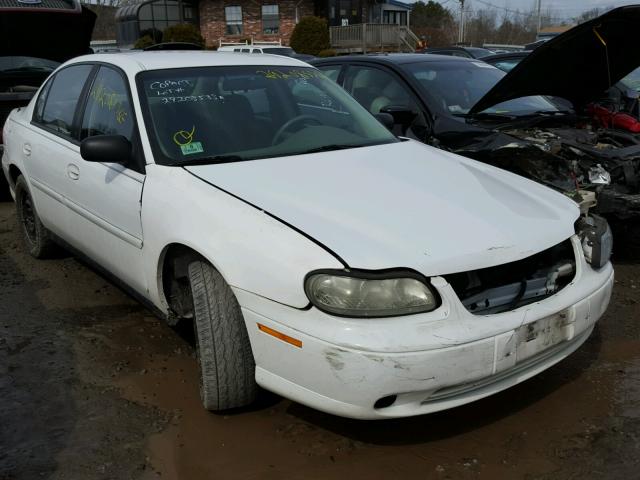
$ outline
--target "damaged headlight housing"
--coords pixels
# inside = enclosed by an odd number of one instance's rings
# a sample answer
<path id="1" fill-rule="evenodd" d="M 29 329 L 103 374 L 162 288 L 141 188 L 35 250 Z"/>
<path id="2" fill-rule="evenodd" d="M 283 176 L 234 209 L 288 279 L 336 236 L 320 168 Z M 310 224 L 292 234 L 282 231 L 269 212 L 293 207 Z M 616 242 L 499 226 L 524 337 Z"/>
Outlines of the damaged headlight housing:
<path id="1" fill-rule="evenodd" d="M 597 215 L 588 215 L 580 218 L 576 223 L 576 232 L 581 242 L 585 258 L 594 268 L 598 269 L 603 267 L 609 260 L 612 254 L 613 242 L 613 236 L 608 223 L 605 219 Z"/>
<path id="2" fill-rule="evenodd" d="M 305 279 L 305 291 L 312 304 L 321 310 L 331 314 L 349 317 L 384 317 L 404 315 L 432 311 L 440 305 L 439 296 L 429 284 L 427 279 L 411 271 L 372 272 L 328 270 L 313 272 Z"/>

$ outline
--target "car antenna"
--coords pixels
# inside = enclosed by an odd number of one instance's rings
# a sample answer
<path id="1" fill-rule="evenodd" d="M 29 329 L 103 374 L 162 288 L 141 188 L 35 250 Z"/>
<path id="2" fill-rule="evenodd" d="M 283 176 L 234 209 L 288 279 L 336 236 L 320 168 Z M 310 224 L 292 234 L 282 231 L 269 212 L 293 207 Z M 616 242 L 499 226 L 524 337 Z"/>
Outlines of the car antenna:
<path id="1" fill-rule="evenodd" d="M 603 38 L 597 30 L 596 27 L 593 27 L 593 31 L 596 36 L 603 45 L 605 49 L 605 55 L 607 66 L 608 82 L 608 86 L 611 87 L 611 75 L 609 57 L 607 44 Z"/>

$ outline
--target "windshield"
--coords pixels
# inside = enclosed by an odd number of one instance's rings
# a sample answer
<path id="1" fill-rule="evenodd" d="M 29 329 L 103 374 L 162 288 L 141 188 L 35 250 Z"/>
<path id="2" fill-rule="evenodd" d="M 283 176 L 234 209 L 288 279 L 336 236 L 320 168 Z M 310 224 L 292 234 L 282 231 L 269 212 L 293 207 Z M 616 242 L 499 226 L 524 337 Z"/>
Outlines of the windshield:
<path id="1" fill-rule="evenodd" d="M 32 71 L 51 72 L 57 68 L 60 64 L 59 62 L 40 58 L 24 56 L 2 56 L 0 59 L 0 71 Z"/>
<path id="2" fill-rule="evenodd" d="M 410 64 L 405 66 L 420 84 L 424 92 L 432 101 L 454 115 L 465 115 L 505 74 L 502 70 L 480 61 L 433 62 L 433 61 Z M 528 96 L 500 103 L 484 111 L 483 113 L 513 115 L 520 116 L 542 111 L 555 112 L 559 110 L 548 100 L 541 96 Z"/>
<path id="3" fill-rule="evenodd" d="M 314 68 L 270 66 L 226 66 L 174 69 L 142 72 L 138 76 L 138 87 L 157 163 L 176 165 L 187 163 L 212 163 L 304 154 L 319 151 L 361 147 L 398 141 L 390 132 L 341 88 Z"/>
<path id="4" fill-rule="evenodd" d="M 640 92 L 640 67 L 629 74 L 621 80 L 621 83 L 627 88 L 631 89 L 635 91 Z"/>
<path id="5" fill-rule="evenodd" d="M 292 48 L 284 47 L 280 47 L 278 48 L 263 48 L 263 53 L 270 54 L 274 54 L 286 56 L 291 56 L 295 54 L 294 50 Z"/>

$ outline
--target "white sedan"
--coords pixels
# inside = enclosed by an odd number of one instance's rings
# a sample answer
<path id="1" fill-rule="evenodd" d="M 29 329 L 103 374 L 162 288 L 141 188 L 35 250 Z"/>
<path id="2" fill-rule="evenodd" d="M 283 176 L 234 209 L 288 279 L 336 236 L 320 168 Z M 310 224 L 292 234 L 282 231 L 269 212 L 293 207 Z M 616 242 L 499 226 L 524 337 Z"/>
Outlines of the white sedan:
<path id="1" fill-rule="evenodd" d="M 222 410 L 251 404 L 259 386 L 314 408 L 342 416 L 366 419 L 409 416 L 446 409 L 482 398 L 524 381 L 568 356 L 587 339 L 610 300 L 614 272 L 610 263 L 611 239 L 606 221 L 581 214 L 577 205 L 562 195 L 517 175 L 395 136 L 347 94 L 313 67 L 287 57 L 203 52 L 142 52 L 78 57 L 56 70 L 27 107 L 13 111 L 4 127 L 3 170 L 10 183 L 26 248 L 36 257 L 44 257 L 57 242 L 86 257 L 171 323 L 193 318 L 201 376 L 202 403 L 209 410 Z"/>

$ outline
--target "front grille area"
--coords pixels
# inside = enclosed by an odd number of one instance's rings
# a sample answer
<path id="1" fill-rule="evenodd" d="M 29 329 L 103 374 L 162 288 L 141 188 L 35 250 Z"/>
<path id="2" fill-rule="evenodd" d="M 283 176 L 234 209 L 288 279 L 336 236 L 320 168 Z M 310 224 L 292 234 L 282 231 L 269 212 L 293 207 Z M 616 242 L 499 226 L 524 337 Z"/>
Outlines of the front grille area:
<path id="1" fill-rule="evenodd" d="M 569 239 L 551 248 L 521 260 L 493 267 L 443 276 L 452 287 L 467 310 L 474 314 L 483 315 L 505 312 L 543 299 L 557 293 L 571 282 L 575 275 L 575 256 L 573 246 Z"/>

